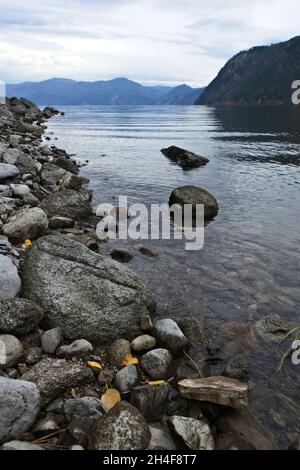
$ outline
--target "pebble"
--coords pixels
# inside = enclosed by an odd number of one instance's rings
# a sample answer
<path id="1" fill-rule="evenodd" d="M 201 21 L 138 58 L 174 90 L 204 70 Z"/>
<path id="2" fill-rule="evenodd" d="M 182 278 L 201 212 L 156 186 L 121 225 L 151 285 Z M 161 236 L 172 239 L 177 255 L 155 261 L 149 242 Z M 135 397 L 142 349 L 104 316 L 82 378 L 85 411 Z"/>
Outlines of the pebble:
<path id="1" fill-rule="evenodd" d="M 156 349 L 149 352 L 142 356 L 141 361 L 141 366 L 145 373 L 153 380 L 159 380 L 168 378 L 169 374 L 169 370 L 173 360 L 172 355 L 168 350 L 164 349 Z"/>
<path id="2" fill-rule="evenodd" d="M 48 354 L 54 354 L 57 349 L 63 342 L 63 338 L 61 330 L 59 327 L 46 331 L 43 334 L 41 338 L 41 345 L 44 352 Z"/>

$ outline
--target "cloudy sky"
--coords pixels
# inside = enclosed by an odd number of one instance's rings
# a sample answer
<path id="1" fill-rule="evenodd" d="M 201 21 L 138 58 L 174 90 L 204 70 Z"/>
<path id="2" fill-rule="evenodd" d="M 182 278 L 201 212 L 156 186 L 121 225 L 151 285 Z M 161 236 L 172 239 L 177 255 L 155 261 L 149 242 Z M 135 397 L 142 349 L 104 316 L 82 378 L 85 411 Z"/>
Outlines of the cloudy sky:
<path id="1" fill-rule="evenodd" d="M 300 0 L 253 0 L 249 2 L 238 0 L 53 0 L 0 0 L 0 79 L 10 83 L 15 83 L 27 80 L 38 80 L 54 77 L 64 77 L 83 80 L 107 79 L 122 76 L 148 84 L 177 84 L 185 82 L 193 86 L 207 85 L 218 71 L 231 56 L 241 50 L 252 46 L 282 41 L 300 34 Z"/>

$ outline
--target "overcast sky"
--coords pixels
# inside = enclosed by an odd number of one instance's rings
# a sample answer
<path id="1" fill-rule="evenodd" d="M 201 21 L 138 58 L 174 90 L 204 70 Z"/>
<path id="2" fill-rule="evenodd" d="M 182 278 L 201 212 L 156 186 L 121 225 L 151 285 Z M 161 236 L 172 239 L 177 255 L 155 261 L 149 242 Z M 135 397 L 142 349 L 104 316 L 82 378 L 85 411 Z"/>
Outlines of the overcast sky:
<path id="1" fill-rule="evenodd" d="M 300 0 L 294 0 L 205 0 L 41 0 L 0 0 L 0 79 L 12 83 L 28 80 L 38 80 L 54 77 L 64 77 L 83 80 L 99 80 L 122 76 L 148 84 L 178 84 L 184 82 L 194 87 L 208 84 L 228 59 L 239 51 L 253 46 L 282 41 L 300 34 Z"/>

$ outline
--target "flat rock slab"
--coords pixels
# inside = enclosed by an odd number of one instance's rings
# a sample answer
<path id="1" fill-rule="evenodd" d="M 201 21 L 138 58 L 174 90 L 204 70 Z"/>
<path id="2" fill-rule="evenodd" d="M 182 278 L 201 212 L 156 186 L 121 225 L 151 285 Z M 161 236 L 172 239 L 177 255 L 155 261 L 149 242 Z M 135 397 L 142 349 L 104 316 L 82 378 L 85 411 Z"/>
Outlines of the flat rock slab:
<path id="1" fill-rule="evenodd" d="M 209 161 L 208 159 L 202 156 L 195 153 L 175 146 L 171 146 L 171 147 L 160 150 L 164 155 L 172 161 L 176 163 L 184 169 L 187 170 L 200 167 L 206 165 Z"/>
<path id="2" fill-rule="evenodd" d="M 187 379 L 183 380 L 178 383 L 179 389 L 182 395 L 187 398 L 199 401 L 205 401 L 234 408 L 238 410 L 242 410 L 246 408 L 248 404 L 248 385 L 237 380 L 221 376 L 219 377 L 211 377 L 200 379 Z"/>
<path id="3" fill-rule="evenodd" d="M 133 271 L 109 258 L 96 254 L 81 244 L 66 236 L 58 235 L 51 235 L 35 241 L 27 252 L 22 268 L 23 286 L 23 295 L 41 306 L 44 311 L 43 327 L 48 329 L 56 327 L 60 327 L 65 338 L 72 339 L 83 338 L 95 344 L 103 344 L 121 337 L 131 337 L 139 326 L 141 316 L 155 309 L 155 301 L 148 289 L 144 287 L 140 279 Z"/>
<path id="4" fill-rule="evenodd" d="M 43 405 L 46 405 L 61 395 L 68 390 L 81 385 L 91 383 L 94 381 L 94 376 L 92 370 L 85 366 L 75 363 L 69 363 L 64 360 L 46 358 L 34 366 L 27 372 L 23 374 L 22 379 L 31 382 L 35 383 L 39 390 L 42 398 Z"/>

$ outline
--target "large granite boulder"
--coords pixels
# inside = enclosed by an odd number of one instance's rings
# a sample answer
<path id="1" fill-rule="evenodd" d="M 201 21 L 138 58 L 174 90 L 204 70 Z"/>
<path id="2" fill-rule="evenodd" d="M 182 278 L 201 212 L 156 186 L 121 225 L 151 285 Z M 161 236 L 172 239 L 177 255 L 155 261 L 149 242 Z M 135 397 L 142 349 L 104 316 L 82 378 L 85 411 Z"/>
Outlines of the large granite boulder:
<path id="1" fill-rule="evenodd" d="M 65 338 L 72 339 L 83 338 L 97 344 L 106 343 L 122 336 L 132 338 L 132 332 L 136 333 L 141 316 L 149 311 L 154 311 L 155 303 L 150 293 L 134 272 L 109 258 L 96 254 L 81 244 L 65 236 L 52 234 L 37 240 L 27 252 L 24 261 L 22 269 L 23 287 L 23 295 L 41 306 L 44 311 L 43 327 L 48 328 L 60 327 Z"/>

